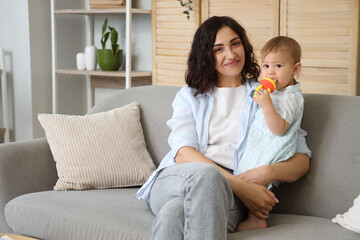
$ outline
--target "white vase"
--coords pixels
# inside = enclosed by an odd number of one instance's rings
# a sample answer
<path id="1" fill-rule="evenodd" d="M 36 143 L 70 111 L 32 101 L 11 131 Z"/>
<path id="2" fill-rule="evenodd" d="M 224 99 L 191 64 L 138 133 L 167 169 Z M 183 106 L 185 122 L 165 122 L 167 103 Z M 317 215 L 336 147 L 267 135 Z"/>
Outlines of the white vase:
<path id="1" fill-rule="evenodd" d="M 85 53 L 77 53 L 76 56 L 76 65 L 78 70 L 85 70 Z"/>
<path id="2" fill-rule="evenodd" d="M 86 46 L 85 49 L 85 63 L 86 69 L 92 71 L 96 69 L 96 63 L 97 65 L 96 56 L 96 47 L 94 46 Z"/>

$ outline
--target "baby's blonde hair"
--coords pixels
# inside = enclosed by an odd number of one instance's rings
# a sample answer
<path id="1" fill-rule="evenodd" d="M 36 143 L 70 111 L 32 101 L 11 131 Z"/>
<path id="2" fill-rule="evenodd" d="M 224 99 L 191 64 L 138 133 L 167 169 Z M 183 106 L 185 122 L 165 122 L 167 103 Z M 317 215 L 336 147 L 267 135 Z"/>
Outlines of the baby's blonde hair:
<path id="1" fill-rule="evenodd" d="M 260 52 L 261 59 L 263 59 L 271 52 L 276 51 L 274 52 L 281 51 L 287 51 L 290 55 L 294 61 L 294 64 L 301 61 L 301 48 L 298 42 L 292 38 L 285 36 L 278 36 L 269 40 L 263 47 Z"/>

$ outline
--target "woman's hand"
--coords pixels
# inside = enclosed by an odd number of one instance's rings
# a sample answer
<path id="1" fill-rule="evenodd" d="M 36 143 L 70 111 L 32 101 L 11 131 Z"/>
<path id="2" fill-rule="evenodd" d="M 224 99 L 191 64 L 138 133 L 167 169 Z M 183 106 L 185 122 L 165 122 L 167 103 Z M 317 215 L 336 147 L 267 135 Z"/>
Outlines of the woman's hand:
<path id="1" fill-rule="evenodd" d="M 256 184 L 247 182 L 245 188 L 243 188 L 238 192 L 235 187 L 234 192 L 237 196 L 251 212 L 259 218 L 263 219 L 267 219 L 269 217 L 269 213 L 272 209 L 275 204 L 279 202 L 273 193 L 269 190 L 263 186 Z"/>
<path id="2" fill-rule="evenodd" d="M 272 181 L 271 172 L 268 164 L 264 166 L 261 166 L 257 168 L 251 169 L 240 174 L 236 176 L 245 181 L 250 183 L 254 183 L 260 185 L 265 186 L 271 182 Z"/>

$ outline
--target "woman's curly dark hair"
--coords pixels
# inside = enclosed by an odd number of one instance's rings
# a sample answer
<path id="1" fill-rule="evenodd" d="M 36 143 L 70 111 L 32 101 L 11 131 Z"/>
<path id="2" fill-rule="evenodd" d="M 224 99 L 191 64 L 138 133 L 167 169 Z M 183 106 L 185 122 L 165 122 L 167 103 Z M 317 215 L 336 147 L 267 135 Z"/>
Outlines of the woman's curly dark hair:
<path id="1" fill-rule="evenodd" d="M 232 18 L 224 16 L 215 16 L 208 19 L 200 25 L 195 34 L 193 40 L 187 64 L 188 68 L 185 77 L 188 86 L 196 89 L 195 95 L 208 92 L 214 88 L 217 78 L 217 73 L 215 67 L 215 61 L 212 49 L 216 38 L 217 33 L 223 26 L 227 26 L 237 33 L 244 47 L 245 53 L 245 63 L 241 73 L 243 77 L 243 85 L 248 77 L 256 80 L 259 76 L 260 72 L 260 68 L 255 57 L 252 46 L 249 41 L 244 28 Z"/>

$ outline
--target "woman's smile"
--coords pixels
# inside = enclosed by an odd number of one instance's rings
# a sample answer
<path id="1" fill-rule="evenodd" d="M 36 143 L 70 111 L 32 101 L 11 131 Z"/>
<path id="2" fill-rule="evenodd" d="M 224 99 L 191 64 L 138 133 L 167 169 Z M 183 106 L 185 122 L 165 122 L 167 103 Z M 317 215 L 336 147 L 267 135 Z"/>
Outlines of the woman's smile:
<path id="1" fill-rule="evenodd" d="M 236 66 L 239 62 L 239 60 L 235 60 L 228 62 L 225 64 L 223 65 L 227 67 L 232 67 Z"/>

